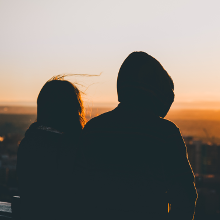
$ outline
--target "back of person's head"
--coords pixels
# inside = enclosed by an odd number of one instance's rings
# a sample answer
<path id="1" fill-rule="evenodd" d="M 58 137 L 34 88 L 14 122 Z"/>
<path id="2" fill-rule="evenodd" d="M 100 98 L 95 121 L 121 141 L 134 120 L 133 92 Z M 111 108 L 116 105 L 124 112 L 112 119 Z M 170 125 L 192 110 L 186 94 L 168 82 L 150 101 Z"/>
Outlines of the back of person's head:
<path id="1" fill-rule="evenodd" d="M 62 132 L 80 132 L 85 124 L 85 120 L 83 104 L 81 98 L 80 92 L 77 87 L 68 81 L 64 80 L 60 80 L 54 79 L 56 80 L 51 80 L 45 83 L 40 92 L 38 96 L 37 103 L 37 122 L 43 125 L 51 127 L 57 129 Z"/>
<path id="2" fill-rule="evenodd" d="M 172 79 L 160 63 L 156 59 L 144 52 L 133 52 L 127 57 L 121 66 L 118 75 L 117 83 L 118 101 L 121 102 L 133 103 L 143 107 L 150 108 L 157 114 L 161 117 L 165 117 L 168 111 L 174 100 L 174 85 Z"/>

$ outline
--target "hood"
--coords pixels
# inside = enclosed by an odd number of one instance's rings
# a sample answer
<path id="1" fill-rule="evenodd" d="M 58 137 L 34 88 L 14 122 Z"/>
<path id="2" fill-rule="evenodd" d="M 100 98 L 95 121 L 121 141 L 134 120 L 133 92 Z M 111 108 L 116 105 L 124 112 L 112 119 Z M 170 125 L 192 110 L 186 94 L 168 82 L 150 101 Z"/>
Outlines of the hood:
<path id="1" fill-rule="evenodd" d="M 144 52 L 133 52 L 127 57 L 121 66 L 118 75 L 117 83 L 118 101 L 121 102 L 125 102 L 138 103 L 138 105 L 147 108 L 151 108 L 155 113 L 161 117 L 165 117 L 171 106 L 174 100 L 174 85 L 172 79 L 167 72 L 163 67 L 156 59 Z"/>

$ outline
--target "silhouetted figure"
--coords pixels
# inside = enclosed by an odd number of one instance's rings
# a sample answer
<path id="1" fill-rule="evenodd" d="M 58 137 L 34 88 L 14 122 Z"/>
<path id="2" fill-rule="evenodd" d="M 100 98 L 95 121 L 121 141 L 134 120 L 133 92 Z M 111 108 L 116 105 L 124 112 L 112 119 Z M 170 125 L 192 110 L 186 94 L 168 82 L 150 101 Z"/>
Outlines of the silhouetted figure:
<path id="1" fill-rule="evenodd" d="M 72 177 L 74 156 L 76 147 L 78 143 L 78 138 L 85 124 L 84 111 L 80 93 L 76 86 L 69 82 L 64 80 L 58 80 L 54 79 L 47 82 L 40 91 L 37 101 L 37 119 L 26 132 L 24 138 L 21 142 L 18 149 L 17 171 L 19 183 L 19 189 L 21 200 L 21 214 L 22 220 L 45 219 L 67 219 L 73 210 L 71 193 L 72 187 Z"/>
<path id="2" fill-rule="evenodd" d="M 120 103 L 114 110 L 103 114 L 89 121 L 86 125 L 83 131 L 81 146 L 78 153 L 78 169 L 79 181 L 78 189 L 82 210 L 82 219 L 114 219 L 123 220 L 131 219 L 136 220 L 147 219 L 151 220 L 156 219 L 160 220 L 165 219 L 177 219 L 192 220 L 197 194 L 194 182 L 194 175 L 187 157 L 186 147 L 179 130 L 173 122 L 163 119 L 167 113 L 174 99 L 174 85 L 172 79 L 157 60 L 151 56 L 143 52 L 133 52 L 127 57 L 119 70 L 117 84 L 118 99 Z M 168 215 L 168 203 L 171 204 L 171 210 Z"/>

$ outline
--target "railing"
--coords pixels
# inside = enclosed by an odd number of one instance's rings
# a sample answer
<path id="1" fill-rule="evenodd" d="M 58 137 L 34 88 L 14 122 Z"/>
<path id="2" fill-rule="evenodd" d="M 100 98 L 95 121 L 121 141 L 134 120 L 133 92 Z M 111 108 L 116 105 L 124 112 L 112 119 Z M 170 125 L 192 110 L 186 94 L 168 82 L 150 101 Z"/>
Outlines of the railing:
<path id="1" fill-rule="evenodd" d="M 12 199 L 12 203 L 4 202 L 0 202 L 0 220 L 13 220 L 11 219 L 15 220 L 19 220 L 20 218 L 20 197 L 18 196 L 14 196 Z"/>

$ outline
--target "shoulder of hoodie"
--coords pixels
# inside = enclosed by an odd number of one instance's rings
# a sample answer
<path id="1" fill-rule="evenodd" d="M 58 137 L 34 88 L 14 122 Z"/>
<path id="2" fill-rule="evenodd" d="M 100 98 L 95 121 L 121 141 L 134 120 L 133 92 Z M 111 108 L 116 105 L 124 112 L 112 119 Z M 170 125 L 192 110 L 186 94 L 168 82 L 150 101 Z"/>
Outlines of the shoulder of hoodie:
<path id="1" fill-rule="evenodd" d="M 168 134 L 166 135 L 170 136 L 175 135 L 179 135 L 177 136 L 181 135 L 181 133 L 179 127 L 173 122 L 167 119 L 161 118 L 160 117 L 161 123 L 161 128 L 162 130 L 167 131 Z"/>
<path id="2" fill-rule="evenodd" d="M 106 126 L 107 125 L 112 122 L 114 122 L 111 120 L 114 120 L 114 110 L 116 109 L 114 109 L 108 112 L 106 112 L 100 115 L 89 120 L 86 124 L 83 130 L 83 132 L 87 132 L 91 130 L 98 129 L 99 129 Z"/>
<path id="3" fill-rule="evenodd" d="M 85 131 L 86 133 L 91 131 L 98 130 L 104 128 L 110 124 L 113 124 L 115 121 L 115 109 L 112 109 L 114 110 L 102 114 L 94 118 L 93 118 L 89 121 L 88 121 L 83 130 L 83 134 Z M 179 136 L 180 135 L 180 131 L 177 125 L 171 121 L 170 120 L 159 117 L 156 120 L 158 121 L 155 123 L 156 127 L 155 129 L 162 132 L 166 135 L 168 136 L 177 135 Z M 157 126 L 158 125 L 160 126 Z"/>

